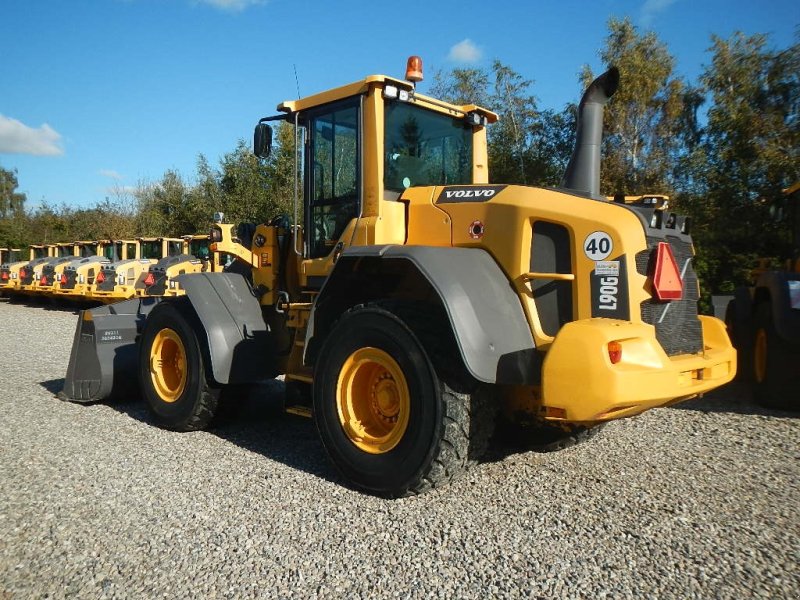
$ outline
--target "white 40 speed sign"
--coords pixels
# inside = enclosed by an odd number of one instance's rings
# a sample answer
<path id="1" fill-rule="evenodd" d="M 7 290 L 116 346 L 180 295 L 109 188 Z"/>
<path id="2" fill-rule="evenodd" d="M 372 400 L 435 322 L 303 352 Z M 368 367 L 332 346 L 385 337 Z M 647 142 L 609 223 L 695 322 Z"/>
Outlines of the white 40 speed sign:
<path id="1" fill-rule="evenodd" d="M 601 261 L 608 257 L 613 252 L 613 243 L 610 235 L 602 231 L 595 231 L 586 237 L 583 247 L 586 257 L 594 261 Z"/>

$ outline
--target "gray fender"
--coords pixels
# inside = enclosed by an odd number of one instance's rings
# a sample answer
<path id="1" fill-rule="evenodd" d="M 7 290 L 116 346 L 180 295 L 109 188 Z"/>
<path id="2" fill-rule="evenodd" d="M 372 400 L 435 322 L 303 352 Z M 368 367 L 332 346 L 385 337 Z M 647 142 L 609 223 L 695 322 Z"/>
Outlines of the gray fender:
<path id="1" fill-rule="evenodd" d="M 796 274 L 778 271 L 766 271 L 759 276 L 756 286 L 756 303 L 768 293 L 770 300 L 773 320 L 778 335 L 789 343 L 800 344 L 800 311 L 791 307 L 789 292 L 789 280 L 800 280 L 800 275 Z"/>
<path id="2" fill-rule="evenodd" d="M 276 377 L 275 362 L 268 326 L 264 320 L 261 306 L 247 281 L 242 275 L 233 273 L 197 273 L 182 275 L 174 278 L 186 293 L 186 297 L 178 297 L 177 301 L 190 301 L 205 334 L 207 357 L 210 363 L 213 378 L 218 384 L 239 383 L 253 383 Z"/>
<path id="3" fill-rule="evenodd" d="M 506 276 L 489 254 L 482 249 L 387 245 L 350 248 L 344 252 L 322 288 L 313 308 L 306 336 L 306 349 L 321 345 L 316 336 L 324 338 L 332 324 L 342 311 L 356 304 L 388 298 L 412 298 L 413 291 L 396 278 L 395 273 L 403 273 L 403 280 L 414 279 L 408 275 L 421 274 L 438 296 L 446 311 L 464 363 L 471 375 L 482 382 L 520 385 L 537 383 L 540 377 L 541 361 L 519 299 Z M 384 281 L 385 287 L 375 286 L 375 281 Z M 344 305 L 340 299 L 343 295 L 347 298 Z M 396 284 L 394 289 L 385 289 Z"/>

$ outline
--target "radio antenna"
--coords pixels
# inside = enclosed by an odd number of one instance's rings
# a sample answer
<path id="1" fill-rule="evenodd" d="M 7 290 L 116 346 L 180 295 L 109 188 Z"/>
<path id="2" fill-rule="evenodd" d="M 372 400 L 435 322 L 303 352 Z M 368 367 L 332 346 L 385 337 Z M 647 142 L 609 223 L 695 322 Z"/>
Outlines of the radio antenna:
<path id="1" fill-rule="evenodd" d="M 298 79 L 297 73 L 296 64 L 293 64 L 294 72 L 296 83 L 297 93 L 297 97 L 300 98 L 299 80 Z"/>

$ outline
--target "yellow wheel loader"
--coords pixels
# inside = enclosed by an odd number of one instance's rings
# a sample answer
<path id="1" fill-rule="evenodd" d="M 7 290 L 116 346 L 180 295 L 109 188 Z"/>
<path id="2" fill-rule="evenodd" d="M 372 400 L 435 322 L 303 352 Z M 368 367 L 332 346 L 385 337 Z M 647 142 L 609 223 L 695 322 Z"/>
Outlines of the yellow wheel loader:
<path id="1" fill-rule="evenodd" d="M 760 259 L 758 267 L 751 272 L 752 285 L 736 288 L 733 298 L 728 297 L 725 319 L 731 337 L 739 353 L 739 369 L 744 378 L 752 382 L 754 400 L 767 407 L 800 411 L 800 317 L 800 181 L 782 191 L 785 196 L 770 208 L 784 227 L 791 244 L 787 250 L 782 268 L 770 266 L 768 259 Z"/>
<path id="2" fill-rule="evenodd" d="M 598 190 L 603 107 L 618 87 L 618 71 L 612 68 L 588 86 L 580 104 L 576 147 L 560 188 L 542 188 L 490 183 L 485 129 L 498 117 L 477 105 L 456 106 L 416 92 L 422 62 L 413 57 L 405 80 L 379 75 L 278 106 L 279 114 L 261 119 L 254 134 L 255 155 L 265 158 L 272 147 L 270 121 L 286 121 L 294 128 L 297 158 L 293 224 L 283 219 L 258 226 L 240 254 L 253 266 L 248 273 L 204 272 L 176 277 L 184 295 L 172 298 L 142 298 L 81 313 L 62 397 L 79 403 L 100 400 L 127 385 L 136 371 L 142 395 L 160 424 L 180 432 L 205 428 L 217 412 L 220 389 L 285 375 L 287 383 L 304 386 L 310 394 L 287 395 L 287 410 L 313 417 L 329 458 L 351 485 L 388 498 L 413 494 L 447 483 L 486 449 L 498 413 L 533 436 L 544 425 L 570 436 L 609 421 L 694 397 L 733 379 L 736 357 L 722 321 L 697 315 L 698 282 L 691 265 L 693 252 L 688 219 L 647 207 L 609 202 Z M 225 251 L 225 233 L 212 230 L 212 250 Z"/>
<path id="3" fill-rule="evenodd" d="M 60 272 L 56 276 L 56 270 L 61 271 L 65 265 L 80 253 L 79 242 L 62 243 L 48 244 L 50 257 L 32 268 L 25 268 L 20 278 L 19 293 L 31 299 L 40 299 L 45 298 L 51 289 L 54 279 L 60 276 Z"/>
<path id="4" fill-rule="evenodd" d="M 58 285 L 54 291 L 56 298 L 79 302 L 90 300 L 89 292 L 93 285 L 98 274 L 107 266 L 118 261 L 137 260 L 139 256 L 139 243 L 135 240 L 100 241 L 98 250 L 101 254 L 86 256 L 72 261 L 65 266 Z"/>
<path id="5" fill-rule="evenodd" d="M 51 261 L 43 266 L 39 282 L 35 290 L 40 296 L 57 297 L 66 270 L 80 261 L 88 261 L 94 263 L 104 260 L 105 249 L 113 244 L 107 240 L 99 240 L 97 241 L 77 241 L 72 244 L 73 255 L 68 257 L 64 260 Z"/>
<path id="6" fill-rule="evenodd" d="M 13 287 L 14 281 L 12 277 L 12 269 L 18 276 L 18 270 L 25 262 L 21 261 L 21 250 L 14 248 L 1 248 L 2 259 L 0 259 L 0 297 L 7 296 L 7 290 Z"/>
<path id="7" fill-rule="evenodd" d="M 182 291 L 178 285 L 176 279 L 180 275 L 218 270 L 218 254 L 212 253 L 209 248 L 210 241 L 208 233 L 183 236 L 184 246 L 181 254 L 167 256 L 149 267 L 148 272 L 143 281 L 143 286 L 136 290 L 136 295 L 140 297 L 163 296 L 173 296 L 182 295 Z"/>
<path id="8" fill-rule="evenodd" d="M 29 245 L 29 259 L 6 264 L 0 267 L 0 288 L 4 294 L 13 298 L 17 298 L 21 296 L 19 292 L 22 280 L 28 278 L 33 279 L 35 271 L 41 264 L 50 258 L 51 254 L 54 250 L 54 247 L 41 244 Z"/>
<path id="9" fill-rule="evenodd" d="M 143 237 L 136 240 L 137 246 L 134 255 L 122 260 L 104 265 L 87 291 L 86 298 L 105 304 L 110 304 L 129 299 L 137 295 L 137 291 L 144 289 L 149 268 L 164 258 L 183 254 L 185 242 L 182 238 L 152 237 Z"/>

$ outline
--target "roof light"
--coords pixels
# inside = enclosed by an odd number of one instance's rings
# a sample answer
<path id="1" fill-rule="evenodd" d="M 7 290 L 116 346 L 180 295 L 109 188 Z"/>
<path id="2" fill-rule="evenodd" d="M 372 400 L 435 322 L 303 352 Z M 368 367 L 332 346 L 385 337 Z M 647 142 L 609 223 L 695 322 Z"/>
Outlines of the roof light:
<path id="1" fill-rule="evenodd" d="M 666 242 L 659 242 L 657 247 L 655 268 L 653 278 L 653 288 L 659 301 L 681 300 L 683 292 L 683 284 L 678 266 L 671 248 L 670 244 Z"/>
<path id="2" fill-rule="evenodd" d="M 466 115 L 466 119 L 469 124 L 473 126 L 484 126 L 484 127 L 488 125 L 488 118 L 485 116 L 477 112 L 471 112 Z"/>
<path id="3" fill-rule="evenodd" d="M 402 90 L 399 90 L 398 98 L 400 101 L 407 102 L 409 101 L 411 96 L 409 91 L 401 89 Z"/>
<path id="4" fill-rule="evenodd" d="M 391 99 L 397 99 L 399 91 L 397 87 L 393 85 L 386 85 L 383 90 L 383 94 L 384 98 Z"/>
<path id="5" fill-rule="evenodd" d="M 409 56 L 407 61 L 407 65 L 405 79 L 415 83 L 424 80 L 423 72 L 422 59 L 418 56 Z"/>

